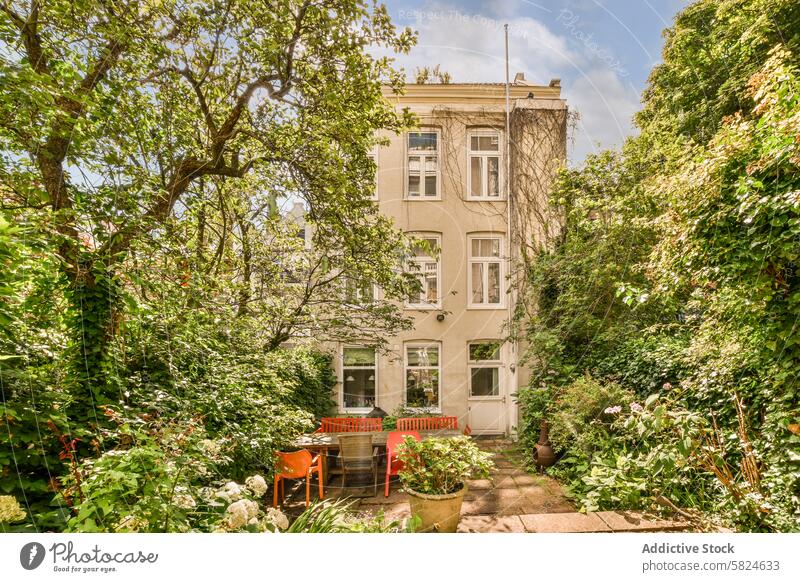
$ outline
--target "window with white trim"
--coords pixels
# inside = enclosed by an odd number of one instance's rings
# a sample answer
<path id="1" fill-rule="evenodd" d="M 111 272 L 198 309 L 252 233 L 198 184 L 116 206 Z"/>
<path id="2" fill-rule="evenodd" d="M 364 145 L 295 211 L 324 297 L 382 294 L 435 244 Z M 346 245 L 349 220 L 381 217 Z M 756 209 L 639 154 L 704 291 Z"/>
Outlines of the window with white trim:
<path id="1" fill-rule="evenodd" d="M 491 130 L 477 130 L 469 132 L 468 174 L 468 199 L 489 200 L 496 200 L 501 198 L 501 161 L 500 136 L 499 132 Z"/>
<path id="2" fill-rule="evenodd" d="M 373 347 L 359 346 L 343 346 L 342 351 L 342 404 L 344 409 L 373 409 L 376 403 L 376 351 Z"/>
<path id="3" fill-rule="evenodd" d="M 477 398 L 485 398 L 498 397 L 500 392 L 501 344 L 497 341 L 487 341 L 485 342 L 471 342 L 468 347 L 469 357 L 468 365 L 470 380 L 470 397 Z"/>
<path id="4" fill-rule="evenodd" d="M 406 384 L 405 403 L 407 407 L 436 408 L 440 407 L 440 388 L 441 368 L 440 343 L 412 343 L 405 346 L 405 370 Z"/>
<path id="5" fill-rule="evenodd" d="M 372 160 L 375 166 L 374 188 L 370 197 L 371 200 L 379 200 L 378 187 L 379 182 L 378 177 L 379 168 L 378 163 L 379 157 L 378 153 L 379 149 L 377 145 L 366 155 Z"/>
<path id="6" fill-rule="evenodd" d="M 344 299 L 346 304 L 353 305 L 363 305 L 371 303 L 375 300 L 375 285 L 367 281 L 354 277 L 348 276 L 344 278 Z"/>
<path id="7" fill-rule="evenodd" d="M 501 257 L 501 252 L 503 240 L 501 236 L 487 236 L 480 235 L 468 237 L 468 265 L 469 307 L 501 307 L 503 302 L 502 284 L 503 278 L 503 261 Z"/>
<path id="8" fill-rule="evenodd" d="M 438 162 L 439 146 L 439 136 L 437 131 L 424 131 L 422 132 L 408 132 L 407 137 L 407 181 L 406 196 L 410 199 L 439 199 L 439 166 Z"/>
<path id="9" fill-rule="evenodd" d="M 440 307 L 441 288 L 440 239 L 438 235 L 426 235 L 417 235 L 413 250 L 413 256 L 410 261 L 409 269 L 418 279 L 421 286 L 408 297 L 407 307 L 422 309 L 430 309 Z"/>

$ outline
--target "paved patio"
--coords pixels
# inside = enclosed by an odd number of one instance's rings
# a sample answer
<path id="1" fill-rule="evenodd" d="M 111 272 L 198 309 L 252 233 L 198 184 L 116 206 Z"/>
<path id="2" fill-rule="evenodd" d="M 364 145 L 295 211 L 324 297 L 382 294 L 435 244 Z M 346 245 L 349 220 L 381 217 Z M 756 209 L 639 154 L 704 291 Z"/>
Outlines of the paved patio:
<path id="1" fill-rule="evenodd" d="M 518 533 L 523 532 L 613 532 L 686 530 L 686 524 L 646 519 L 639 514 L 628 512 L 602 512 L 589 514 L 579 513 L 565 495 L 559 483 L 550 477 L 532 474 L 525 470 L 523 460 L 511 441 L 503 439 L 491 439 L 477 438 L 477 442 L 481 449 L 492 453 L 496 467 L 488 479 L 470 481 L 462 508 L 459 532 L 469 533 L 490 532 Z M 389 521 L 408 519 L 410 514 L 407 496 L 399 491 L 400 487 L 396 477 L 392 481 L 389 497 L 384 497 L 381 471 L 377 497 L 372 495 L 373 487 L 342 487 L 340 477 L 335 478 L 326 489 L 326 498 L 350 498 L 353 502 L 352 509 L 376 514 L 382 511 L 385 519 Z M 288 489 L 284 510 L 290 515 L 298 515 L 304 508 L 304 487 L 293 487 L 291 494 Z"/>

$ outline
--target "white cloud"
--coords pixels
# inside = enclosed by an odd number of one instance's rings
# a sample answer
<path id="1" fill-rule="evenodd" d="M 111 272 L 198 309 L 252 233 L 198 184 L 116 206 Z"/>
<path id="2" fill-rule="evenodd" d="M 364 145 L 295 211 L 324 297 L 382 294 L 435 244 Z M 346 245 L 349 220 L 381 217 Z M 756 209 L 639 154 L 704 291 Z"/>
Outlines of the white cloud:
<path id="1" fill-rule="evenodd" d="M 463 12 L 447 5 L 437 5 L 427 10 L 401 12 L 401 19 L 396 23 L 410 26 L 419 32 L 419 41 L 410 54 L 399 57 L 396 62 L 410 73 L 417 67 L 439 64 L 452 75 L 454 82 L 502 82 L 504 78 L 504 21 L 480 14 Z M 575 57 L 569 50 L 564 38 L 555 35 L 544 25 L 534 19 L 524 17 L 509 19 L 509 47 L 511 72 L 522 71 L 527 72 L 527 78 L 547 81 L 570 64 Z"/>
<path id="2" fill-rule="evenodd" d="M 509 24 L 510 73 L 524 72 L 528 81 L 539 84 L 547 84 L 551 78 L 562 78 L 562 93 L 571 109 L 578 111 L 581 115 L 570 157 L 573 164 L 579 162 L 599 144 L 605 148 L 620 144 L 626 136 L 632 133 L 631 117 L 639 106 L 639 92 L 622 78 L 628 74 L 610 58 L 604 58 L 603 47 L 575 33 L 574 27 L 563 26 L 555 32 L 537 19 L 521 16 L 497 19 L 482 13 L 468 13 L 449 4 L 430 3 L 420 10 L 400 10 L 396 25 L 411 27 L 419 32 L 419 41 L 409 54 L 397 56 L 397 65 L 405 68 L 410 76 L 416 67 L 438 65 L 452 75 L 453 82 L 504 82 L 504 22 Z"/>
<path id="3" fill-rule="evenodd" d="M 581 115 L 574 136 L 574 145 L 571 149 L 570 157 L 573 162 L 581 160 L 589 153 L 621 144 L 626 137 L 634 133 L 632 117 L 639 108 L 640 104 L 638 91 L 629 84 L 625 85 L 613 70 L 602 69 L 594 69 L 579 77 L 563 88 L 562 95 L 566 98 L 570 108 Z"/>

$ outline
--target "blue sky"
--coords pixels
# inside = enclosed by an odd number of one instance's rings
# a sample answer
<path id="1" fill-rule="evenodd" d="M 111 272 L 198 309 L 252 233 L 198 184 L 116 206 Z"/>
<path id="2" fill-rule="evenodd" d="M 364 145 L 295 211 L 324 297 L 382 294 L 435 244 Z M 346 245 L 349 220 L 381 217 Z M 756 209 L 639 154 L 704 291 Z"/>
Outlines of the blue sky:
<path id="1" fill-rule="evenodd" d="M 688 4 L 685 0 L 385 0 L 396 25 L 411 27 L 419 32 L 419 42 L 409 55 L 399 55 L 396 63 L 410 71 L 419 66 L 438 64 L 452 74 L 454 82 L 502 82 L 504 78 L 503 51 L 503 24 L 509 23 L 510 73 L 524 72 L 528 81 L 545 85 L 553 78 L 562 78 L 562 94 L 580 115 L 570 148 L 570 161 L 574 165 L 591 152 L 616 145 L 633 132 L 631 117 L 639 108 L 641 93 L 650 70 L 660 59 L 663 29 L 671 24 L 675 14 Z"/>

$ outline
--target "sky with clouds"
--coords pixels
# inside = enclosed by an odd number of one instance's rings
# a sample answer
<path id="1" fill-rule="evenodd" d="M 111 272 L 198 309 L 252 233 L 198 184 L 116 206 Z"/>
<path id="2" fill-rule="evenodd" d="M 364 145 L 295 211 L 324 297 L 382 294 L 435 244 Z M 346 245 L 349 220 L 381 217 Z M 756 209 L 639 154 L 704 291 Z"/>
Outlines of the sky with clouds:
<path id="1" fill-rule="evenodd" d="M 524 72 L 527 80 L 537 84 L 546 84 L 553 78 L 562 78 L 562 95 L 580 116 L 570 147 L 570 162 L 574 165 L 590 153 L 619 144 L 633 132 L 631 117 L 639 108 L 641 94 L 652 66 L 660 61 L 663 29 L 671 25 L 674 17 L 689 1 L 685 0 L 441 0 L 384 0 L 397 27 L 409 26 L 419 32 L 418 44 L 409 55 L 398 55 L 397 64 L 410 72 L 420 66 L 438 64 L 452 75 L 452 82 L 504 82 L 504 24 L 509 24 L 509 49 L 510 73 Z"/>

